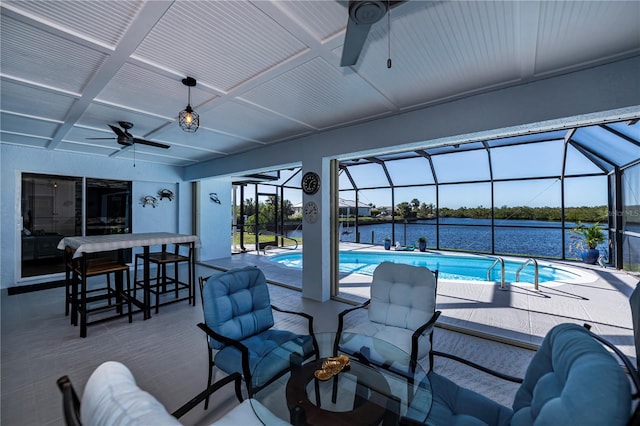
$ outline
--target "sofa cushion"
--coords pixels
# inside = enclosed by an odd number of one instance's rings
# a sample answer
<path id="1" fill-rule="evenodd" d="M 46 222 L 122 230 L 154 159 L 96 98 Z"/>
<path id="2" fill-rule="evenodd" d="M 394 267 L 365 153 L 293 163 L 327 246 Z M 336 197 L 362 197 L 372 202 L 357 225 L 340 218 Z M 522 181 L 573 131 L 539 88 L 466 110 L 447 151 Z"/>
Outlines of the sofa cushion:
<path id="1" fill-rule="evenodd" d="M 369 320 L 373 322 L 395 327 L 415 330 L 428 321 L 432 316 L 436 308 L 435 276 L 429 269 L 415 266 L 383 262 L 375 269 L 371 289 L 371 302 L 368 310 Z"/>
<path id="2" fill-rule="evenodd" d="M 138 387 L 132 374 L 128 368 L 119 362 L 109 361 L 100 365 L 91 375 L 85 387 L 81 402 L 81 420 L 83 425 L 90 426 L 149 426 L 153 425 L 172 426 L 182 425 L 177 419 L 167 412 L 163 405 L 150 394 Z M 279 426 L 290 425 L 272 413 L 258 401 L 254 399 L 247 399 L 210 425 L 213 426 L 263 426 L 261 419 L 270 425 Z"/>
<path id="3" fill-rule="evenodd" d="M 241 341 L 249 350 L 249 369 L 252 373 L 252 386 L 261 387 L 278 374 L 290 366 L 290 354 L 296 352 L 305 358 L 314 351 L 312 336 L 308 335 L 299 335 L 289 331 L 271 329 Z M 218 365 L 224 365 L 226 372 L 230 374 L 234 372 L 243 373 L 241 352 L 233 346 L 228 346 L 216 352 L 214 362 Z M 259 363 L 261 368 L 256 368 Z"/>
<path id="4" fill-rule="evenodd" d="M 205 323 L 214 331 L 231 339 L 240 341 L 248 337 L 269 329 L 274 325 L 274 321 L 265 277 L 261 270 L 255 267 L 246 267 L 233 270 L 214 276 L 215 285 L 208 285 L 203 288 L 203 296 Z M 225 345 L 212 338 L 208 338 L 210 346 L 215 349 L 222 349 Z"/>
<path id="5" fill-rule="evenodd" d="M 371 290 L 371 297 L 368 309 L 368 320 L 360 322 L 353 327 L 345 329 L 341 335 L 340 346 L 343 351 L 350 353 L 362 352 L 362 348 L 367 348 L 367 357 L 372 363 L 389 365 L 391 369 L 405 374 L 409 366 L 412 347 L 412 336 L 415 331 L 430 320 L 434 314 L 436 305 L 436 285 L 434 273 L 427 268 L 388 262 L 383 262 L 375 268 Z M 423 360 L 431 350 L 430 338 L 420 338 L 417 347 L 417 360 Z M 428 336 L 434 328 L 430 327 L 423 331 L 422 336 Z M 425 368 L 429 367 L 427 358 Z"/>
<path id="6" fill-rule="evenodd" d="M 172 425 L 180 425 L 177 419 L 170 415 L 161 403 L 150 394 L 140 389 L 137 385 L 133 376 L 126 366 L 118 362 L 109 361 L 100 365 L 91 375 L 85 387 L 81 402 L 81 418 L 82 424 L 90 426 L 108 426 L 119 425 L 123 426 Z"/>
<path id="7" fill-rule="evenodd" d="M 615 358 L 598 342 L 588 335 L 584 327 L 574 324 L 560 324 L 551 330 L 534 356 L 525 375 L 524 381 L 515 396 L 513 406 L 514 413 L 512 425 L 531 425 L 535 422 L 540 424 L 625 425 L 629 418 L 631 406 L 631 394 L 629 381 Z"/>

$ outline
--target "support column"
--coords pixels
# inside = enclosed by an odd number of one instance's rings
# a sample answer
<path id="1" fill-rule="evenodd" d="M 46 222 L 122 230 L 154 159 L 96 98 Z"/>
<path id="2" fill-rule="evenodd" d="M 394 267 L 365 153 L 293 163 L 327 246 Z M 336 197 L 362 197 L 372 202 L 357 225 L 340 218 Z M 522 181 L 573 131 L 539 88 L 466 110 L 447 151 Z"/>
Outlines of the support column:
<path id="1" fill-rule="evenodd" d="M 303 192 L 303 225 L 302 229 L 303 239 L 303 258 L 302 291 L 303 297 L 322 302 L 330 299 L 331 273 L 331 255 L 330 220 L 331 216 L 330 199 L 330 161 L 320 158 L 308 157 L 303 164 L 302 171 L 303 175 L 308 172 L 316 172 L 320 177 L 320 189 L 314 194 L 307 194 Z M 318 218 L 314 223 L 310 223 L 304 213 L 305 206 L 310 202 L 315 203 L 318 209 Z"/>

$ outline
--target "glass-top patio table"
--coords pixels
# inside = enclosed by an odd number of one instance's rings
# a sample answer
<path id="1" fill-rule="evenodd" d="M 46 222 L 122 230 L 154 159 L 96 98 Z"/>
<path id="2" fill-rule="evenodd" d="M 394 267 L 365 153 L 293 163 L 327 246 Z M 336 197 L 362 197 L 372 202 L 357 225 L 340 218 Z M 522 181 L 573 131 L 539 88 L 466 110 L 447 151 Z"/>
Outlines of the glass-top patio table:
<path id="1" fill-rule="evenodd" d="M 430 385 L 425 372 L 418 366 L 416 373 L 404 375 L 389 371 L 382 366 L 369 363 L 367 359 L 378 359 L 385 355 L 406 356 L 402 350 L 388 343 L 378 339 L 373 339 L 374 347 L 366 348 L 349 358 L 349 363 L 337 374 L 325 380 L 318 379 L 317 376 L 325 377 L 315 371 L 323 369 L 323 364 L 330 357 L 334 358 L 333 349 L 335 333 L 317 333 L 316 337 L 320 351 L 320 359 L 302 362 L 294 356 L 290 360 L 291 370 L 258 391 L 253 397 L 278 418 L 295 425 L 398 425 L 410 405 L 413 412 L 417 410 L 426 417 L 431 407 L 432 398 Z M 280 351 L 276 348 L 264 361 L 256 366 L 253 374 L 260 374 L 260 369 L 267 369 L 269 365 L 260 365 L 273 362 L 273 356 L 288 356 L 289 351 Z M 267 425 L 273 422 L 273 417 L 266 415 L 261 405 L 255 404 L 255 414 Z M 375 358 L 370 355 L 376 350 Z"/>

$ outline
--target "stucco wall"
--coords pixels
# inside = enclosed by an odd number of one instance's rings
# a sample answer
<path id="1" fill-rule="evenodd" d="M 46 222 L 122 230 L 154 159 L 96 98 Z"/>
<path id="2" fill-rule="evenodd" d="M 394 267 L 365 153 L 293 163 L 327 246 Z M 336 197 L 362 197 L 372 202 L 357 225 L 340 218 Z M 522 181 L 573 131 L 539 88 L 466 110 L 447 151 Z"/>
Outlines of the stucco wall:
<path id="1" fill-rule="evenodd" d="M 33 148 L 24 148 L 6 144 L 0 144 L 0 163 L 1 167 L 0 182 L 0 247 L 1 252 L 0 269 L 0 288 L 50 281 L 51 277 L 36 279 L 19 280 L 21 246 L 19 225 L 20 209 L 21 175 L 24 172 L 123 180 L 133 180 L 132 226 L 134 232 L 164 231 L 168 232 L 191 233 L 191 196 L 190 183 L 183 182 L 180 168 L 156 165 L 139 162 L 133 167 L 132 161 L 85 155 L 57 152 Z M 172 202 L 162 200 L 155 209 L 149 206 L 143 208 L 138 199 L 144 195 L 157 195 L 157 190 L 169 187 L 177 196 Z"/>

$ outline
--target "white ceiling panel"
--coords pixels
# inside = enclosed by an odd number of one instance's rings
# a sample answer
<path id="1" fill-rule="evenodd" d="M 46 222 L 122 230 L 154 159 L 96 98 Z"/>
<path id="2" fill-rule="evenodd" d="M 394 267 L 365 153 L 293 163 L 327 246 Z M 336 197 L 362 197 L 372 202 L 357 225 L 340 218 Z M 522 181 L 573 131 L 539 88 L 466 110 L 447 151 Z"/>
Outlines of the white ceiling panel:
<path id="1" fill-rule="evenodd" d="M 48 32 L 2 15 L 0 32 L 1 36 L 1 64 L 2 74 L 19 79 L 33 82 L 53 88 L 75 92 L 80 92 L 87 81 L 106 59 L 106 55 Z"/>
<path id="2" fill-rule="evenodd" d="M 4 132 L 0 132 L 0 140 L 4 143 L 40 148 L 46 148 L 50 142 L 50 138 L 37 138 L 32 135 L 25 135 L 8 133 Z"/>
<path id="3" fill-rule="evenodd" d="M 193 161 L 187 160 L 177 157 L 171 156 L 166 153 L 158 154 L 136 148 L 135 153 L 133 149 L 126 149 L 115 157 L 119 159 L 130 161 L 133 167 L 134 162 L 148 162 L 161 164 L 175 166 L 184 166 L 195 163 Z"/>
<path id="4" fill-rule="evenodd" d="M 177 124 L 165 127 L 162 132 L 158 133 L 156 140 L 167 143 L 178 138 L 181 139 L 180 145 L 221 154 L 229 154 L 263 145 L 256 142 L 245 140 L 241 138 L 201 128 L 194 133 L 189 133 L 184 136 L 184 132 L 180 129 Z"/>
<path id="5" fill-rule="evenodd" d="M 637 52 L 640 39 L 640 1 L 613 1 L 607 2 L 589 1 L 557 2 L 542 2 L 540 7 L 541 11 L 540 27 L 538 33 L 538 47 L 536 51 L 536 73 L 543 73 L 571 67 L 577 64 L 586 64 L 604 59 L 611 55 Z"/>
<path id="6" fill-rule="evenodd" d="M 9 114 L 2 112 L 0 115 L 0 128 L 3 132 L 7 132 L 28 135 L 32 135 L 38 138 L 52 138 L 60 125 L 59 122 L 38 119 L 31 117 Z"/>
<path id="7" fill-rule="evenodd" d="M 329 38 L 344 30 L 347 23 L 347 2 L 329 1 L 281 1 L 274 4 L 293 19 L 320 42 L 324 42 Z"/>
<path id="8" fill-rule="evenodd" d="M 114 151 L 123 147 L 117 143 L 116 135 L 109 129 L 105 129 L 105 131 L 97 130 L 75 126 L 67 133 L 63 141 L 66 142 L 76 143 L 86 145 L 91 145 L 109 149 Z"/>
<path id="9" fill-rule="evenodd" d="M 43 118 L 62 121 L 76 98 L 30 86 L 25 84 L 17 83 L 4 79 L 2 82 L 2 90 L 0 93 L 0 105 L 3 110 L 11 111 L 15 113 L 32 115 Z"/>
<path id="10" fill-rule="evenodd" d="M 198 147 L 192 147 L 174 144 L 167 150 L 138 145 L 136 149 L 141 149 L 148 153 L 155 155 L 167 156 L 174 157 L 178 160 L 188 163 L 194 163 L 199 161 L 203 156 L 216 155 L 220 155 L 222 154 L 196 148 Z"/>
<path id="11" fill-rule="evenodd" d="M 19 1 L 5 1 L 13 8 L 49 24 L 54 27 L 62 28 L 68 31 L 100 42 L 107 45 L 116 45 L 128 27 L 134 17 L 144 2 L 139 1 Z"/>
<path id="12" fill-rule="evenodd" d="M 0 2 L 0 142 L 99 155 L 105 151 L 116 152 L 115 158 L 132 156 L 131 148 L 120 149 L 115 140 L 89 141 L 88 137 L 112 137 L 108 124 L 117 125 L 119 121 L 132 122 L 132 135 L 169 144 L 171 149 L 140 147 L 138 160 L 163 164 L 188 165 L 343 126 L 397 114 L 405 110 L 512 85 L 523 84 L 557 74 L 640 55 L 640 1 L 407 1 L 390 10 L 391 31 L 388 16 L 372 26 L 357 64 L 351 67 L 339 67 L 348 16 L 348 1 L 320 0 L 290 1 L 171 1 L 149 0 L 113 1 L 38 1 L 12 0 Z M 200 114 L 201 128 L 195 133 L 181 132 L 175 118 L 188 102 L 188 89 L 180 82 L 185 76 L 195 77 L 198 85 L 191 90 L 191 106 Z M 392 69 L 386 67 L 390 52 Z"/>
<path id="13" fill-rule="evenodd" d="M 179 112 L 186 107 L 188 100 L 188 89 L 181 81 L 183 77 L 173 78 L 130 64 L 125 64 L 99 94 L 97 100 L 118 105 L 126 105 L 131 108 L 170 118 L 177 118 Z M 211 101 L 217 97 L 210 92 L 206 92 L 197 85 L 191 91 L 191 104 L 194 108 L 199 105 Z"/>
<path id="14" fill-rule="evenodd" d="M 294 135 L 300 135 L 310 132 L 313 128 L 281 116 L 241 102 L 228 102 L 208 110 L 199 110 L 201 125 L 216 129 L 220 131 L 245 138 L 269 142 L 276 141 Z"/>
<path id="15" fill-rule="evenodd" d="M 287 116 L 319 129 L 330 127 L 339 118 L 342 122 L 356 120 L 365 117 L 384 113 L 390 110 L 390 106 L 380 94 L 350 71 L 337 69 L 322 59 L 317 58 L 271 80 L 252 90 L 242 97 L 249 101 L 263 106 L 270 110 L 282 112 Z"/>
<path id="16" fill-rule="evenodd" d="M 226 91 L 281 62 L 306 47 L 270 18 L 250 3 L 237 1 L 209 2 L 176 2 L 135 51 L 135 56 L 155 64 L 164 64 L 173 70 L 186 70 L 187 74 L 199 80 L 203 80 L 215 87 Z"/>
<path id="17" fill-rule="evenodd" d="M 119 149 L 114 146 L 118 146 L 114 140 L 112 146 L 100 145 L 87 144 L 81 143 L 75 143 L 66 141 L 62 141 L 58 148 L 61 151 L 74 152 L 95 155 L 102 156 L 106 157 L 111 155 Z"/>
<path id="18" fill-rule="evenodd" d="M 88 107 L 77 123 L 82 126 L 109 130 L 109 124 L 117 126 L 119 121 L 125 121 L 130 122 L 135 126 L 129 131 L 134 137 L 145 138 L 147 134 L 161 126 L 165 125 L 168 121 L 164 119 L 132 111 L 128 111 L 120 108 L 94 103 Z"/>
<path id="19" fill-rule="evenodd" d="M 391 47 L 392 69 L 385 66 L 388 56 L 388 32 L 386 26 L 377 25 L 372 31 L 371 48 L 360 60 L 360 73 L 377 87 L 400 108 L 406 108 L 464 93 L 519 79 L 521 71 L 515 43 L 515 19 L 513 2 L 447 2 L 428 8 L 426 14 L 406 13 L 394 18 L 391 31 Z M 501 16 L 506 18 L 488 26 L 483 16 Z M 462 12 L 465 7 L 473 11 L 470 15 Z M 393 10 L 404 11 L 404 5 Z"/>

